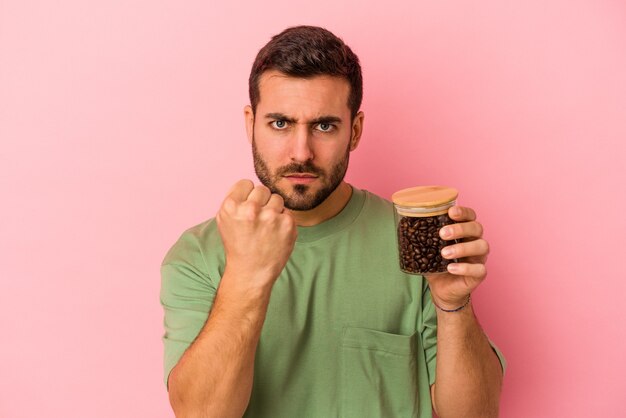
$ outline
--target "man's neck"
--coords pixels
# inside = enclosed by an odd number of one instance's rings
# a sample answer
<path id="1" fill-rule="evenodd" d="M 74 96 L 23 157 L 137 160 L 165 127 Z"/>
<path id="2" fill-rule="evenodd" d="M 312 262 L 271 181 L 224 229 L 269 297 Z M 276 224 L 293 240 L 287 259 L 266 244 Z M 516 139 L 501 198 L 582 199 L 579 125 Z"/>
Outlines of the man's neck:
<path id="1" fill-rule="evenodd" d="M 346 206 L 352 195 L 352 187 L 348 184 L 342 181 L 338 187 L 331 193 L 323 203 L 313 209 L 306 211 L 290 211 L 296 222 L 297 226 L 313 226 L 321 223 L 337 215 Z"/>

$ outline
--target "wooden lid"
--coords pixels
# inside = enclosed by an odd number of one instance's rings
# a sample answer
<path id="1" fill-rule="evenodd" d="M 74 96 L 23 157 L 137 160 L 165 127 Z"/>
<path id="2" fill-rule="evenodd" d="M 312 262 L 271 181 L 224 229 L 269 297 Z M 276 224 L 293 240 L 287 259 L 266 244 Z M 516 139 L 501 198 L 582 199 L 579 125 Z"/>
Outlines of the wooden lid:
<path id="1" fill-rule="evenodd" d="M 392 195 L 392 200 L 394 204 L 404 207 L 421 207 L 426 208 L 442 206 L 456 199 L 458 195 L 458 191 L 454 188 L 443 186 L 419 186 L 400 190 Z"/>

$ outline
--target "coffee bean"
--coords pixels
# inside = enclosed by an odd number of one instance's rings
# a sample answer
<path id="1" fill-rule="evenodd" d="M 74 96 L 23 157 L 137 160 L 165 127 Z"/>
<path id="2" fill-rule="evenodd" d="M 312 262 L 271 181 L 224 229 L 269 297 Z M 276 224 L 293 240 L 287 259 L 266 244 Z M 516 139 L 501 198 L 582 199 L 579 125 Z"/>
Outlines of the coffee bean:
<path id="1" fill-rule="evenodd" d="M 419 218 L 417 217 L 401 217 L 398 226 L 398 232 L 400 259 L 400 266 L 403 271 L 416 274 L 442 272 L 447 271 L 447 265 L 456 260 L 448 260 L 441 257 L 441 249 L 446 246 L 454 243 L 454 241 L 449 241 L 439 238 L 439 232 L 440 228 L 455 222 L 445 214 L 436 216 Z"/>

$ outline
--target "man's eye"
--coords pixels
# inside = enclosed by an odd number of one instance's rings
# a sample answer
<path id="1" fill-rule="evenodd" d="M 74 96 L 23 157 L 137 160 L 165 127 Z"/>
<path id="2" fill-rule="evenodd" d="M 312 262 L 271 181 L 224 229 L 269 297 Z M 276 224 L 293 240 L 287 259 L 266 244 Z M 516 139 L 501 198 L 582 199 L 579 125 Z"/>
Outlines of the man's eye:
<path id="1" fill-rule="evenodd" d="M 317 125 L 317 129 L 323 132 L 329 132 L 333 130 L 335 126 L 329 123 L 320 123 Z"/>
<path id="2" fill-rule="evenodd" d="M 271 126 L 277 129 L 283 129 L 286 127 L 287 123 L 286 121 L 282 120 L 276 120 L 271 123 Z"/>

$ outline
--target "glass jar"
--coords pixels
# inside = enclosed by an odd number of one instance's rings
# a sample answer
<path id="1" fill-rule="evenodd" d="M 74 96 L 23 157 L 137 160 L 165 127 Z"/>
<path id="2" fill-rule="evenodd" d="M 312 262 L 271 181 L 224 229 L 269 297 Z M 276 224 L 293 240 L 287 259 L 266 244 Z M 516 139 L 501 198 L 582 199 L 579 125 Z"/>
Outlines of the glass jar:
<path id="1" fill-rule="evenodd" d="M 443 226 L 455 223 L 448 215 L 448 209 L 456 204 L 458 192 L 455 188 L 440 186 L 420 186 L 401 190 L 393 194 L 392 198 L 395 208 L 396 227 L 398 240 L 400 267 L 402 271 L 412 274 L 429 274 L 446 272 L 448 263 L 459 262 L 455 259 L 444 259 L 440 253 L 443 247 L 459 242 L 455 240 L 443 240 L 438 233 Z"/>

